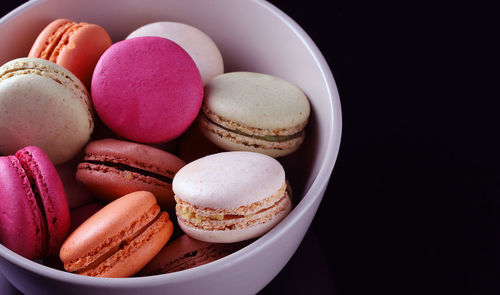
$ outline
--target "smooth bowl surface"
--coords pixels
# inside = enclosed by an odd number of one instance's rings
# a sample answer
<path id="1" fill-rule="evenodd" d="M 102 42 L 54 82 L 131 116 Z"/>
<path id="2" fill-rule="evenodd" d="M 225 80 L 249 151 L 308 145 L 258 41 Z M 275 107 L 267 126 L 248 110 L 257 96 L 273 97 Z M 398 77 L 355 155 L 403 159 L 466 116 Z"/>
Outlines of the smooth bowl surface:
<path id="1" fill-rule="evenodd" d="M 339 150 L 341 131 L 341 109 L 336 85 L 327 63 L 314 43 L 302 29 L 290 18 L 268 2 L 259 0 L 85 0 L 35 0 L 26 3 L 0 20 L 0 39 L 3 45 L 0 54 L 0 63 L 19 57 L 26 56 L 38 33 L 53 19 L 63 18 L 100 24 L 108 31 L 114 42 L 122 40 L 131 32 L 142 25 L 158 21 L 173 21 L 186 23 L 201 29 L 215 41 L 222 53 L 226 72 L 237 71 L 253 71 L 274 75 L 294 83 L 306 93 L 311 103 L 311 116 L 304 145 L 295 153 L 281 159 L 294 192 L 294 209 L 278 226 L 243 249 L 214 262 L 195 268 L 169 274 L 146 277 L 104 279 L 81 276 L 53 269 L 23 258 L 0 244 L 0 271 L 17 289 L 26 294 L 109 294 L 115 292 L 122 294 L 255 294 L 273 279 L 293 255 L 309 227 L 324 194 Z"/>

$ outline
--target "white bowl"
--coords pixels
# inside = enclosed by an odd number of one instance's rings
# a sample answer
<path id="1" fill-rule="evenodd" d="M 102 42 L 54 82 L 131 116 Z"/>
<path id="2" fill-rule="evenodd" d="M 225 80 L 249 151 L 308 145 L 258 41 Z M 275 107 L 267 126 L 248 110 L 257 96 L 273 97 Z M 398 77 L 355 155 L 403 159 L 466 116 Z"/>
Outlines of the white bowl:
<path id="1" fill-rule="evenodd" d="M 293 20 L 268 2 L 259 0 L 108 0 L 41 0 L 27 2 L 4 17 L 0 21 L 0 39 L 2 43 L 0 54 L 0 65 L 13 58 L 26 56 L 38 33 L 53 19 L 65 17 L 76 21 L 96 23 L 104 27 L 115 41 L 121 40 L 139 26 L 156 21 L 174 21 L 183 22 L 199 28 L 212 37 L 222 52 L 226 72 L 240 70 L 260 72 L 278 76 L 299 86 L 308 96 L 311 102 L 312 112 L 305 144 L 298 152 L 282 160 L 298 201 L 292 212 L 275 228 L 243 249 L 214 262 L 198 267 L 174 273 L 147 277 L 121 278 L 97 278 L 82 276 L 50 268 L 24 258 L 0 245 L 0 271 L 17 289 L 26 294 L 109 294 L 113 292 L 126 294 L 255 294 L 273 279 L 294 254 L 309 227 L 324 194 L 339 150 L 341 131 L 341 108 L 335 81 L 324 58 L 312 40 Z"/>

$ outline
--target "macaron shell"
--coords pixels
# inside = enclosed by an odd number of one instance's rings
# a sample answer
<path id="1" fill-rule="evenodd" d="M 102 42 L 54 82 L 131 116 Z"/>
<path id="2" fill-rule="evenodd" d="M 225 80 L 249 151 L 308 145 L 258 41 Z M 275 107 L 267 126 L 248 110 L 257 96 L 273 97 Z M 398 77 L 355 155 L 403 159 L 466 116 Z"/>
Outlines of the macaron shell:
<path id="1" fill-rule="evenodd" d="M 227 120 L 249 127 L 263 129 L 286 129 L 300 125 L 307 121 L 310 114 L 310 107 L 309 102 L 305 94 L 296 86 L 280 78 L 265 74 L 249 72 L 233 72 L 220 75 L 212 79 L 205 87 L 205 97 L 204 104 L 213 113 Z"/>
<path id="2" fill-rule="evenodd" d="M 258 153 L 237 151 L 239 152 L 226 152 L 210 155 L 189 163 L 178 171 L 173 180 L 173 190 L 177 197 L 192 205 L 208 208 L 236 208 L 240 206 L 247 206 L 253 203 L 261 201 L 278 192 L 285 182 L 285 172 L 280 163 L 272 157 Z"/>
<path id="3" fill-rule="evenodd" d="M 54 166 L 44 151 L 37 147 L 32 146 L 21 149 L 17 152 L 16 156 L 25 168 L 28 174 L 32 175 L 43 204 L 44 215 L 47 221 L 48 239 L 48 244 L 47 255 L 52 255 L 57 254 L 61 245 L 68 234 L 70 227 L 70 218 L 69 209 L 66 196 L 62 182 Z"/>
<path id="4" fill-rule="evenodd" d="M 290 198 L 288 197 L 282 208 L 276 208 L 276 211 L 270 219 L 263 219 L 263 221 L 252 226 L 239 228 L 240 229 L 226 230 L 205 230 L 186 225 L 182 220 L 178 218 L 178 222 L 180 227 L 186 234 L 195 239 L 202 241 L 213 243 L 231 243 L 243 241 L 261 236 L 270 230 L 286 217 L 291 210 L 292 207 Z"/>
<path id="5" fill-rule="evenodd" d="M 201 107 L 203 96 L 203 86 L 200 74 L 192 58 L 177 44 L 167 39 L 159 37 L 138 37 L 115 43 L 102 55 L 97 64 L 92 79 L 92 85 L 91 89 L 93 102 L 96 110 L 103 122 L 112 130 L 119 135 L 130 140 L 143 143 L 164 143 L 180 136 L 190 125 L 195 119 Z"/>
<path id="6" fill-rule="evenodd" d="M 11 156 L 6 157 L 0 157 L 0 242 L 8 248 L 22 256 L 31 259 L 38 258 L 42 253 L 42 242 L 41 215 L 36 200 L 30 187 L 29 181 L 17 158 Z"/>
<path id="7" fill-rule="evenodd" d="M 137 29 L 128 35 L 127 39 L 144 36 L 154 36 L 166 38 L 173 41 L 179 45 L 192 57 L 200 72 L 204 85 L 212 78 L 223 73 L 224 69 L 222 56 L 214 41 L 206 34 L 197 28 L 186 24 L 175 22 L 157 22 L 145 25 Z"/>
<path id="8" fill-rule="evenodd" d="M 76 155 L 89 139 L 93 129 L 92 107 L 83 84 L 72 74 L 60 66 L 42 59 L 22 58 L 4 64 L 0 69 L 0 126 L 0 153 L 7 154 L 13 154 L 19 149 L 30 145 L 39 146 L 48 154 L 54 164 L 59 164 L 67 161 Z"/>

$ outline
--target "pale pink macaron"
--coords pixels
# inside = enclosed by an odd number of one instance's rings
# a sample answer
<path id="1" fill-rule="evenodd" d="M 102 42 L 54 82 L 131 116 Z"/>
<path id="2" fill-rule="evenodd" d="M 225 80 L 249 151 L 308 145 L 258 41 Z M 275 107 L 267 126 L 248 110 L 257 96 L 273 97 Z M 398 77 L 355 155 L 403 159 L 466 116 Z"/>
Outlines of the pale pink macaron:
<path id="1" fill-rule="evenodd" d="M 263 154 L 252 152 L 224 152 L 203 157 L 188 164 L 179 170 L 173 179 L 173 189 L 177 203 L 176 210 L 179 225 L 184 232 L 191 237 L 205 242 L 222 243 L 236 242 L 259 237 L 279 223 L 290 211 L 292 206 L 285 178 L 285 172 L 281 164 L 273 158 Z"/>
<path id="2" fill-rule="evenodd" d="M 192 58 L 178 45 L 172 41 L 159 37 L 139 37 L 118 42 L 114 44 L 102 55 L 97 64 L 92 78 L 91 95 L 96 111 L 103 123 L 118 135 L 130 140 L 143 143 L 163 143 L 174 139 L 181 135 L 192 123 L 200 110 L 203 97 L 203 86 L 200 74 Z"/>
<path id="3" fill-rule="evenodd" d="M 204 32 L 197 28 L 187 24 L 176 22 L 163 21 L 147 24 L 137 29 L 128 35 L 127 39 L 144 36 L 155 36 L 170 39 L 182 47 L 194 60 L 200 72 L 204 85 L 212 78 L 224 72 L 224 67 L 222 55 L 216 44 L 211 37 Z"/>

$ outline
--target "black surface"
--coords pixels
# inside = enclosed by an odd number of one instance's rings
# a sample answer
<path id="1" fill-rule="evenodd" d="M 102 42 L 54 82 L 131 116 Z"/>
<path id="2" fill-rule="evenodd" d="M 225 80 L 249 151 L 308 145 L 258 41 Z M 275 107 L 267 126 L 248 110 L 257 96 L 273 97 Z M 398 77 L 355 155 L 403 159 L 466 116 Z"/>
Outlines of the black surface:
<path id="1" fill-rule="evenodd" d="M 496 294 L 499 290 L 498 257 L 498 200 L 500 196 L 500 152 L 498 106 L 499 67 L 495 62 L 498 54 L 498 10 L 480 3 L 473 4 L 394 6 L 375 1 L 367 6 L 350 1 L 300 1 L 272 0 L 271 2 L 293 18 L 315 41 L 332 69 L 340 93 L 343 116 L 343 133 L 340 153 L 326 194 L 305 240 L 285 269 L 260 293 L 265 294 L 481 294 Z M 2 3 L 2 14 L 11 8 Z"/>

